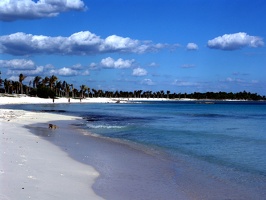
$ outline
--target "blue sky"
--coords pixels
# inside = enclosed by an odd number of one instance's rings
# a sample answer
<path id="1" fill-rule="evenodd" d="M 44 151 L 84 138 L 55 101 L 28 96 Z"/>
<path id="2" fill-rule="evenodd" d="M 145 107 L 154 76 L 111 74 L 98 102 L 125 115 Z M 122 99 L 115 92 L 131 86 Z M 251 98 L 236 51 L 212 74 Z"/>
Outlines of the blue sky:
<path id="1" fill-rule="evenodd" d="M 90 88 L 115 91 L 153 90 L 151 91 L 169 90 L 173 93 L 185 93 L 214 91 L 238 92 L 244 90 L 266 95 L 266 50 L 265 46 L 266 30 L 266 2 L 262 0 L 135 0 L 18 0 L 1 0 L 0 5 L 0 69 L 2 73 L 2 78 L 17 80 L 20 73 L 26 74 L 25 85 L 37 75 L 42 77 L 56 75 L 60 80 L 64 80 L 78 87 L 83 84 Z"/>

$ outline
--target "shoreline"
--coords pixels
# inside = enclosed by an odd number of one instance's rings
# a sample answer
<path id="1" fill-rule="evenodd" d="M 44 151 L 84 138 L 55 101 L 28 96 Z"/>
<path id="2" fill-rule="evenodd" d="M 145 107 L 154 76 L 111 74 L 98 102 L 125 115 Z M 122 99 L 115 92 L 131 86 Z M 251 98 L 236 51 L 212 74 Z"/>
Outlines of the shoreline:
<path id="1" fill-rule="evenodd" d="M 4 148 L 0 155 L 1 162 L 0 165 L 0 199 L 26 199 L 30 198 L 46 200 L 61 199 L 135 199 L 143 198 L 148 199 L 163 199 L 167 196 L 167 199 L 189 199 L 181 190 L 177 190 L 178 187 L 176 183 L 175 172 L 169 163 L 161 160 L 157 155 L 148 153 L 136 147 L 102 138 L 96 137 L 84 133 L 74 125 L 83 120 L 79 117 L 36 111 L 30 111 L 7 109 L 0 109 L 0 131 L 2 132 L 1 143 Z M 55 130 L 48 129 L 48 123 L 56 124 L 59 128 Z"/>
<path id="2" fill-rule="evenodd" d="M 66 199 L 138 199 L 142 197 L 146 199 L 165 199 L 174 199 L 178 197 L 181 199 L 187 199 L 183 193 L 177 189 L 177 185 L 175 181 L 175 173 L 167 161 L 162 162 L 158 155 L 147 153 L 142 150 L 123 143 L 112 141 L 106 139 L 85 134 L 77 127 L 73 127 L 82 119 L 78 117 L 49 113 L 26 111 L 22 110 L 0 109 L 0 117 L 1 145 L 4 147 L 0 155 L 1 160 L 0 167 L 1 176 L 0 187 L 0 199 L 40 199 L 45 200 Z M 58 129 L 52 130 L 48 128 L 48 123 L 53 123 L 57 125 Z M 168 173 L 172 174 L 170 179 Z"/>
<path id="3" fill-rule="evenodd" d="M 234 100 L 228 99 L 224 100 L 206 99 L 190 99 L 186 98 L 178 99 L 156 98 L 109 98 L 103 97 L 85 98 L 79 99 L 81 98 L 75 98 L 75 99 L 62 97 L 53 99 L 51 98 L 47 98 L 31 97 L 24 95 L 10 95 L 6 96 L 4 95 L 0 95 L 0 105 L 17 104 L 65 104 L 80 103 L 78 104 L 87 103 L 128 103 L 149 102 L 159 102 L 163 101 L 168 102 L 194 102 L 202 104 L 212 104 L 218 102 L 266 102 L 266 101 L 262 101 L 242 100 Z"/>
<path id="4" fill-rule="evenodd" d="M 103 199 L 95 193 L 92 187 L 99 174 L 92 166 L 80 163 L 69 157 L 69 155 L 57 146 L 46 140 L 44 135 L 61 134 L 67 130 L 68 124 L 76 121 L 77 117 L 46 113 L 32 112 L 20 110 L 2 109 L 0 111 L 1 151 L 0 176 L 1 177 L 0 188 L 0 199 L 40 199 L 44 200 L 61 199 Z M 48 128 L 49 121 L 56 121 L 59 116 L 63 121 L 58 124 L 59 129 L 53 130 Z M 43 135 L 35 135 L 30 132 L 35 128 Z"/>
<path id="5" fill-rule="evenodd" d="M 67 165 L 63 162 L 62 164 L 61 158 L 68 157 L 67 166 L 78 166 L 71 170 L 78 170 L 77 174 L 73 175 L 69 172 L 69 177 L 75 177 L 73 182 L 69 178 L 67 185 L 72 185 L 70 189 L 75 188 L 74 182 L 77 181 L 81 184 L 80 188 L 91 191 L 90 195 L 95 195 L 97 199 L 102 197 L 106 199 L 138 199 L 141 197 L 145 199 L 180 199 L 184 200 L 197 199 L 214 199 L 214 197 L 225 197 L 247 199 L 251 197 L 248 191 L 253 189 L 240 186 L 230 182 L 224 183 L 212 177 L 207 173 L 204 174 L 198 166 L 198 160 L 194 164 L 185 156 L 181 156 L 175 161 L 166 158 L 162 155 L 142 149 L 122 142 L 118 142 L 95 136 L 87 131 L 82 132 L 79 126 L 83 119 L 79 117 L 75 117 L 62 114 L 45 112 L 31 112 L 21 110 L 9 109 L 8 112 L 11 118 L 0 118 L 0 127 L 2 132 L 15 127 L 16 132 L 13 131 L 12 140 L 8 144 L 8 139 L 4 133 L 0 144 L 5 144 L 8 149 L 15 141 L 18 147 L 15 151 L 19 152 L 22 148 L 28 150 L 27 160 L 25 157 L 26 153 L 15 155 L 17 159 L 9 160 L 4 160 L 5 153 L 3 151 L 0 156 L 0 161 L 5 161 L 3 164 L 11 162 L 18 168 L 13 167 L 12 170 L 18 172 L 19 176 L 23 175 L 26 180 L 31 179 L 27 182 L 36 181 L 43 184 L 38 190 L 38 194 L 43 193 L 47 194 L 45 190 L 57 192 L 51 187 L 59 185 L 43 177 L 35 180 L 36 175 L 24 175 L 15 164 L 23 164 L 19 167 L 23 167 L 32 156 L 34 161 L 40 159 L 35 157 L 30 150 L 34 149 L 43 153 L 47 153 L 46 149 L 48 148 L 50 153 L 45 159 L 49 161 L 51 155 L 63 168 Z M 39 164 L 41 163 L 28 162 L 27 169 L 35 169 L 42 170 L 45 174 L 51 163 Z M 0 184 L 4 185 L 6 181 L 10 184 L 19 182 L 13 176 L 11 180 L 6 177 Z M 7 166 L 0 164 L 0 177 L 6 173 L 4 169 L 11 169 Z M 59 129 L 53 130 L 48 129 L 48 123 L 54 123 L 59 126 Z M 4 187 L 0 185 L 0 197 L 5 199 L 5 194 Z M 95 173 L 90 175 L 84 173 L 87 169 L 91 166 Z M 88 176 L 91 181 L 89 185 L 83 178 Z M 31 143 L 27 145 L 22 142 L 26 140 L 31 139 Z M 64 174 L 57 170 L 51 173 Z M 45 182 L 49 184 L 51 188 L 46 188 Z M 24 134 L 21 140 L 21 129 Z M 43 199 L 54 199 L 51 196 Z M 31 187 L 32 192 L 37 188 Z M 25 115 L 20 116 L 20 112 L 24 113 Z M 30 113 L 35 113 L 34 118 Z M 259 192 L 256 197 L 261 197 Z M 1 113 L 5 109 L 0 109 Z M 41 139 L 36 142 L 36 138 Z M 49 145 L 43 145 L 39 145 L 44 143 Z M 25 191 L 26 186 L 21 191 Z M 41 121 L 37 118 L 43 118 Z M 16 120 L 12 119 L 17 116 Z M 2 108 L 6 108 L 3 104 Z"/>

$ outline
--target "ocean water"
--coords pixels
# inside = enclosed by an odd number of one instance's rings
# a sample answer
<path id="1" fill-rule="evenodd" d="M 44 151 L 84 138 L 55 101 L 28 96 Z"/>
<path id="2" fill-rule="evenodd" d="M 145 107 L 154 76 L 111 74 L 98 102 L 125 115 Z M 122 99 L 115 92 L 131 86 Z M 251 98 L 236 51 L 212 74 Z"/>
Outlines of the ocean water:
<path id="1" fill-rule="evenodd" d="M 212 104 L 197 104 L 194 102 L 158 102 L 154 103 L 146 102 L 132 104 L 112 104 L 82 105 L 82 108 L 86 108 L 86 111 L 79 111 L 86 120 L 85 128 L 94 133 L 107 137 L 131 141 L 149 146 L 158 147 L 174 156 L 181 154 L 211 163 L 230 167 L 236 170 L 243 171 L 260 175 L 266 176 L 266 103 L 231 102 L 227 103 L 223 102 Z"/>
<path id="2" fill-rule="evenodd" d="M 124 141 L 128 143 L 140 144 L 148 148 L 164 152 L 177 163 L 176 168 L 180 167 L 180 161 L 188 163 L 188 166 L 193 167 L 205 175 L 226 184 L 232 182 L 237 185 L 243 185 L 243 191 L 247 188 L 255 188 L 254 193 L 259 192 L 265 195 L 266 185 L 266 102 L 216 102 L 212 104 L 206 104 L 203 102 L 167 102 L 134 102 L 127 104 L 65 104 L 43 105 L 34 106 L 30 105 L 22 105 L 16 106 L 21 109 L 32 110 L 41 110 L 65 112 L 67 114 L 82 116 L 84 120 L 81 125 L 82 128 L 90 132 L 104 137 L 113 138 Z"/>

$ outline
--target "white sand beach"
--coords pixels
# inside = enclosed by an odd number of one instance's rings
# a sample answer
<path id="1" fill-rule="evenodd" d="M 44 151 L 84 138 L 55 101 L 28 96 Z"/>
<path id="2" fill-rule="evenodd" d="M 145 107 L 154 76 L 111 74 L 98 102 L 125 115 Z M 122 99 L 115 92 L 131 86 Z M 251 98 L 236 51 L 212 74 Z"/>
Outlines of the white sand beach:
<path id="1" fill-rule="evenodd" d="M 35 97 L 31 97 L 24 95 L 11 95 L 7 96 L 0 96 L 0 105 L 11 104 L 48 104 L 55 103 L 53 104 L 72 103 L 125 103 L 133 101 L 173 101 L 173 99 L 159 98 L 106 98 L 102 97 L 96 98 L 84 98 L 80 99 L 76 98 L 77 99 L 69 98 L 58 98 L 54 99 L 48 98 L 49 99 Z M 191 99 L 178 99 L 181 101 L 189 101 L 193 99 Z"/>
<path id="2" fill-rule="evenodd" d="M 0 109 L 0 129 L 1 139 L 0 166 L 0 200 L 23 199 L 32 199 L 51 200 L 62 199 L 66 200 L 81 199 L 102 199 L 96 195 L 92 189 L 92 185 L 99 174 L 93 167 L 86 165 L 74 160 L 58 147 L 52 144 L 41 137 L 31 133 L 25 125 L 30 126 L 37 123 L 39 127 L 34 127 L 43 130 L 43 134 L 61 134 L 67 129 L 70 122 L 76 119 L 76 117 L 45 113 L 16 110 Z M 60 128 L 53 130 L 48 128 L 48 121 L 55 121 L 58 119 L 65 121 L 56 125 Z M 14 99 L 7 98 L 5 101 L 10 102 Z M 26 100 L 22 98 L 17 98 L 20 100 Z M 3 103 L 3 97 L 0 102 Z"/>
<path id="3" fill-rule="evenodd" d="M 0 151 L 0 200 L 26 199 L 50 200 L 97 199 L 125 199 L 129 200 L 142 199 L 180 199 L 184 200 L 197 199 L 218 199 L 214 197 L 225 197 L 225 193 L 229 199 L 260 199 L 262 193 L 250 198 L 255 193 L 250 189 L 243 189 L 234 184 L 221 182 L 202 173 L 201 169 L 190 167 L 191 162 L 181 158 L 178 162 L 174 162 L 166 156 L 155 153 L 151 150 L 147 151 L 141 148 L 95 136 L 91 136 L 88 132 L 79 130 L 79 126 L 73 126 L 82 123 L 83 118 L 68 115 L 58 112 L 49 113 L 49 110 L 31 111 L 12 109 L 7 108 L 17 107 L 10 104 L 54 104 L 61 103 L 65 107 L 69 100 L 65 98 L 55 99 L 54 103 L 49 99 L 42 99 L 34 97 L 19 96 L 15 97 L 0 97 Z M 126 103 L 128 99 L 88 98 L 89 99 L 71 99 L 71 103 L 118 103 Z M 48 127 L 49 122 L 55 124 L 59 127 L 55 130 Z M 156 101 L 157 99 L 129 99 L 129 102 L 141 100 Z M 56 108 L 62 105 L 39 105 L 45 107 L 52 106 Z M 178 164 L 178 171 L 173 167 Z M 168 101 L 166 98 L 161 101 Z"/>
<path id="4" fill-rule="evenodd" d="M 31 124 L 39 124 L 39 127 L 33 127 L 44 130 L 44 134 L 54 134 L 56 131 L 58 135 L 63 132 L 73 120 L 77 119 L 77 117 L 66 116 L 52 113 L 41 112 L 31 112 L 22 110 L 0 109 L 0 127 L 1 141 L 0 164 L 0 199 L 6 200 L 13 199 L 38 199 L 45 200 L 62 199 L 66 200 L 81 199 L 102 199 L 93 192 L 92 186 L 99 173 L 91 166 L 83 164 L 69 157 L 66 152 L 51 143 L 40 136 L 32 134 L 25 126 L 31 126 Z M 40 98 L 17 95 L 15 96 L 0 96 L 0 105 L 17 104 L 30 104 L 87 103 L 125 103 L 130 99 L 91 98 L 85 99 L 70 99 L 66 98 L 50 99 L 44 99 Z M 59 128 L 54 130 L 48 128 L 48 122 L 54 121 Z M 60 118 L 60 124 L 56 121 Z"/>
<path id="5" fill-rule="evenodd" d="M 83 134 L 77 133 L 77 129 L 74 129 L 72 124 L 82 119 L 77 117 L 39 111 L 33 112 L 21 110 L 6 109 L 4 105 L 17 104 L 53 104 L 52 99 L 42 99 L 34 97 L 22 97 L 0 97 L 0 132 L 1 136 L 0 169 L 0 200 L 23 199 L 53 200 L 94 199 L 136 199 L 144 195 L 146 199 L 163 199 L 166 195 L 168 199 L 173 199 L 178 196 L 183 196 L 179 199 L 186 199 L 178 189 L 175 193 L 170 193 L 162 192 L 162 188 L 171 190 L 175 190 L 176 184 L 170 181 L 165 186 L 165 182 L 161 182 L 162 176 L 158 170 L 167 170 L 170 165 L 151 155 L 127 146 L 98 138 L 90 137 L 85 142 Z M 117 100 L 127 102 L 123 99 L 94 98 L 92 99 L 82 100 L 82 102 L 93 103 L 117 103 Z M 66 98 L 56 99 L 54 103 L 68 103 Z M 59 128 L 54 130 L 47 127 L 49 123 L 56 124 Z M 80 103 L 80 101 L 71 99 L 71 103 Z M 168 180 L 168 176 L 163 178 Z M 155 168 L 150 166 L 158 166 Z"/>
<path id="6" fill-rule="evenodd" d="M 45 104 L 56 103 L 54 104 L 63 103 L 114 103 L 118 100 L 115 99 L 105 98 L 90 98 L 82 99 L 64 98 L 57 98 L 53 100 L 54 99 L 48 98 L 49 99 L 35 97 L 31 97 L 23 95 L 14 95 L 16 96 L 2 97 L 0 95 L 0 105 L 3 104 Z"/>

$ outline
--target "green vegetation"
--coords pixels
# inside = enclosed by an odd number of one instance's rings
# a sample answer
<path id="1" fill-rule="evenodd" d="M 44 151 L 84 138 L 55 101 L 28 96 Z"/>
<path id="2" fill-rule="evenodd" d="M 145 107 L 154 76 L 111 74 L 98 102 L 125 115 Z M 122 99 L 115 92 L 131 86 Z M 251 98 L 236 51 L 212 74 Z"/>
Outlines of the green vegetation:
<path id="1" fill-rule="evenodd" d="M 19 75 L 19 81 L 3 80 L 1 78 L 1 71 L 0 74 L 0 86 L 4 85 L 4 92 L 8 94 L 24 94 L 32 96 L 37 96 L 43 98 L 54 98 L 58 97 L 77 98 L 82 98 L 89 97 L 93 98 L 97 97 L 118 98 L 158 98 L 179 99 L 183 98 L 203 100 L 205 99 L 222 100 L 226 99 L 239 100 L 266 100 L 266 96 L 261 96 L 256 93 L 252 93 L 244 91 L 236 93 L 216 92 L 208 92 L 204 93 L 196 92 L 190 94 L 184 93 L 172 93 L 169 91 L 164 92 L 163 90 L 155 92 L 150 91 L 136 90 L 132 92 L 122 91 L 105 91 L 101 90 L 91 89 L 85 85 L 82 85 L 76 88 L 75 88 L 73 84 L 69 84 L 65 81 L 59 81 L 57 77 L 53 75 L 51 77 L 47 77 L 43 78 L 39 76 L 36 76 L 33 81 L 30 81 L 29 85 L 24 85 L 23 80 L 27 77 L 22 74 Z"/>

